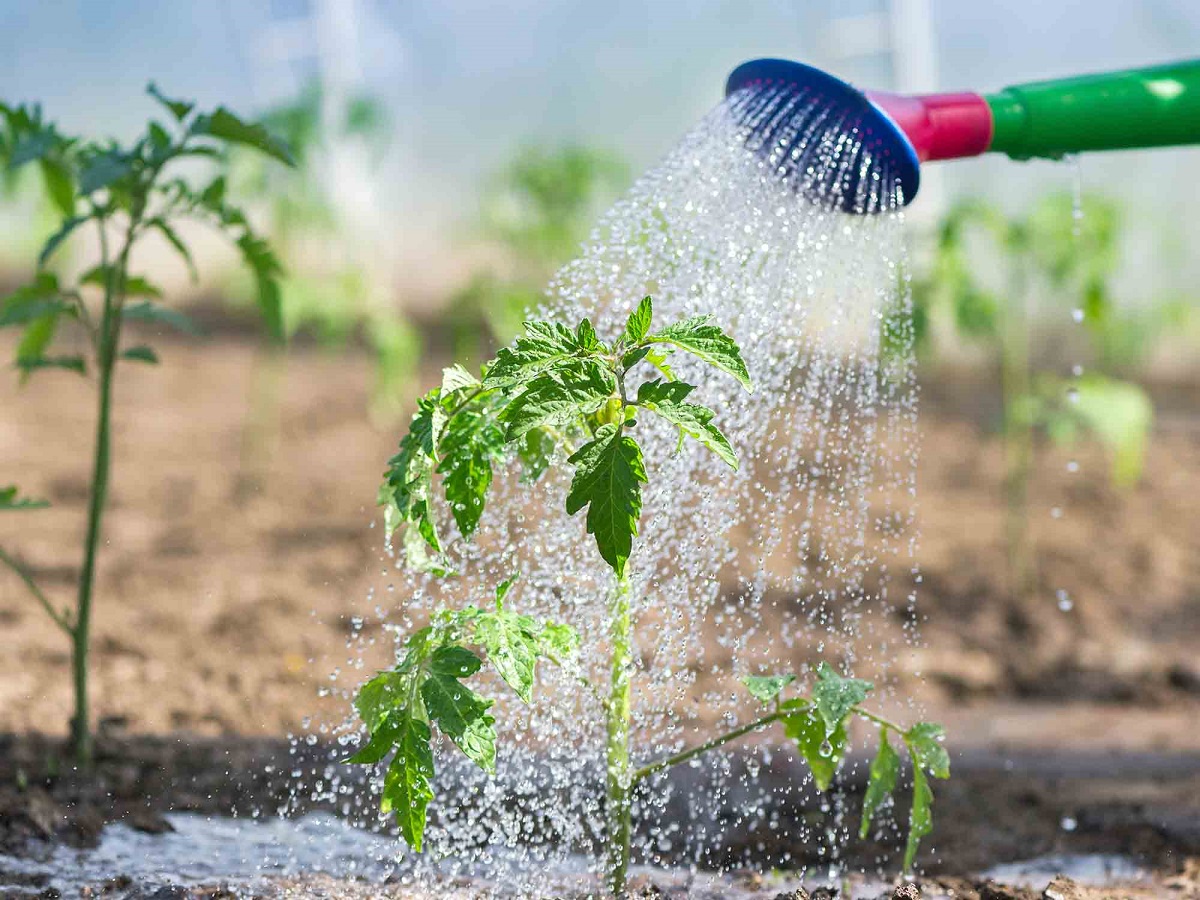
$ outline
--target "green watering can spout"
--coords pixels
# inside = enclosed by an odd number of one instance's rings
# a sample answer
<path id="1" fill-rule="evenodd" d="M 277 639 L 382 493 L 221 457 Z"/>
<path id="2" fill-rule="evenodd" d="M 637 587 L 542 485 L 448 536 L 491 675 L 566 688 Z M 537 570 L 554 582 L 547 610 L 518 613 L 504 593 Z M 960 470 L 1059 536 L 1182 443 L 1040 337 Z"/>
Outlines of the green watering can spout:
<path id="1" fill-rule="evenodd" d="M 744 63 L 731 74 L 725 93 L 791 97 L 789 109 L 797 110 L 791 120 L 760 114 L 761 104 L 745 103 L 745 122 L 774 166 L 809 143 L 807 120 L 841 123 L 836 127 L 859 138 L 874 164 L 864 169 L 875 182 L 883 181 L 901 205 L 912 201 L 919 184 L 919 169 L 922 162 L 970 157 L 987 152 L 1002 152 L 1014 159 L 1057 158 L 1074 153 L 1200 144 L 1200 60 L 1014 85 L 989 95 L 970 92 L 910 96 L 884 92 L 864 92 L 813 67 L 787 60 L 765 59 Z M 864 175 L 838 173 L 836 183 L 829 177 L 794 178 L 798 191 L 849 212 L 870 213 L 889 208 L 885 200 L 862 200 L 867 187 Z"/>

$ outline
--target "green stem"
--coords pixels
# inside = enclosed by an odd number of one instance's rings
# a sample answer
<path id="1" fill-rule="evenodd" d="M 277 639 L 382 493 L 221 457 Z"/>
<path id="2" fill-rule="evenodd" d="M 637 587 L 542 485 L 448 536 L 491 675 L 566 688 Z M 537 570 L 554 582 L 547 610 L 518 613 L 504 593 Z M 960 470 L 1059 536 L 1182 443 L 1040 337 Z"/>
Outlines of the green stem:
<path id="1" fill-rule="evenodd" d="M 72 662 L 75 708 L 71 724 L 71 741 L 76 761 L 81 768 L 90 767 L 93 751 L 89 722 L 88 674 L 91 612 L 94 593 L 95 573 L 103 516 L 106 504 L 110 471 L 112 385 L 120 338 L 122 306 L 129 257 L 139 217 L 133 215 L 124 245 L 114 266 L 108 269 L 97 353 L 99 384 L 98 410 L 83 565 L 80 577 L 75 623 L 72 633 Z M 106 265 L 108 260 L 107 243 L 101 222 L 102 257 Z"/>
<path id="2" fill-rule="evenodd" d="M 633 785 L 659 772 L 683 763 L 800 711 L 803 707 L 794 706 L 785 710 L 779 709 L 747 724 L 720 735 L 704 743 L 677 753 L 641 767 L 633 772 L 632 781 Z M 863 719 L 892 730 L 901 735 L 905 733 L 902 727 L 880 715 L 855 705 L 851 711 Z M 806 698 L 799 698 L 810 705 L 811 701 Z"/>
<path id="3" fill-rule="evenodd" d="M 626 573 L 618 577 L 609 612 L 611 651 L 611 673 L 610 694 L 606 709 L 607 740 L 606 744 L 607 826 L 609 887 L 614 896 L 620 898 L 626 896 L 626 881 L 630 857 L 632 830 L 631 796 L 633 781 L 631 775 L 630 752 L 631 695 L 630 674 L 632 659 L 632 628 L 630 608 L 631 584 Z"/>
<path id="4" fill-rule="evenodd" d="M 66 615 L 55 610 L 46 597 L 23 566 L 0 548 L 0 562 L 4 563 L 21 578 L 31 593 L 58 627 L 64 631 L 69 637 L 72 633 L 72 627 Z"/>

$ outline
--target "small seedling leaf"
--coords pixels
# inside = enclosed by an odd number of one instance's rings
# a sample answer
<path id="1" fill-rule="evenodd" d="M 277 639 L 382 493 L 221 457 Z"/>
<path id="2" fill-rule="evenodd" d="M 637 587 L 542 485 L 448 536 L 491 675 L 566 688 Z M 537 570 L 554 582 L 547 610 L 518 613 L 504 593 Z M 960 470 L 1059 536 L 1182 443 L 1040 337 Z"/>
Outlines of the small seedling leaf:
<path id="1" fill-rule="evenodd" d="M 407 710 L 398 716 L 395 726 L 395 742 L 396 752 L 386 774 L 381 802 L 382 813 L 394 812 L 403 837 L 410 847 L 417 852 L 421 851 L 426 823 L 428 804 L 433 796 L 431 785 L 434 773 L 433 756 L 430 744 L 431 734 L 429 726 L 416 718 Z"/>
<path id="2" fill-rule="evenodd" d="M 843 724 L 839 723 L 832 733 L 827 732 L 825 721 L 812 709 L 787 715 L 784 719 L 785 734 L 796 743 L 798 749 L 812 772 L 817 790 L 826 791 L 832 783 L 845 751 L 847 735 Z"/>
<path id="3" fill-rule="evenodd" d="M 642 299 L 637 307 L 628 318 L 623 338 L 627 345 L 634 345 L 640 343 L 648 333 L 652 323 L 653 311 L 652 299 L 649 295 Z"/>
<path id="4" fill-rule="evenodd" d="M 120 355 L 122 359 L 141 362 L 149 364 L 158 364 L 160 360 L 154 350 L 148 346 L 140 345 L 125 350 Z"/>
<path id="5" fill-rule="evenodd" d="M 536 664 L 540 649 L 538 623 L 529 617 L 502 611 L 481 613 L 475 621 L 475 638 L 485 649 L 488 660 L 502 678 L 525 703 L 531 703 Z"/>
<path id="6" fill-rule="evenodd" d="M 0 489 L 0 511 L 27 510 L 45 508 L 49 506 L 48 501 L 21 497 L 17 486 L 10 485 Z"/>
<path id="7" fill-rule="evenodd" d="M 818 669 L 818 678 L 812 692 L 813 701 L 816 709 L 825 724 L 827 734 L 831 734 L 840 726 L 853 707 L 863 701 L 873 689 L 873 684 L 869 681 L 841 676 L 827 664 L 822 662 Z"/>
<path id="8" fill-rule="evenodd" d="M 599 409 L 616 391 L 616 382 L 612 372 L 594 360 L 565 360 L 528 382 L 523 392 L 506 406 L 499 417 L 506 426 L 506 441 L 517 441 L 533 428 L 560 428 Z"/>
<path id="9" fill-rule="evenodd" d="M 191 111 L 194 107 L 194 103 L 180 100 L 171 99 L 163 95 L 152 81 L 147 87 L 147 93 L 170 111 L 177 121 L 182 121 Z"/>
<path id="10" fill-rule="evenodd" d="M 201 334 L 201 330 L 195 322 L 183 313 L 145 301 L 122 309 L 122 317 L 127 320 L 133 320 L 165 325 L 181 332 L 193 335 Z"/>
<path id="11" fill-rule="evenodd" d="M 862 817 L 859 832 L 860 838 L 865 839 L 869 832 L 870 824 L 875 814 L 885 800 L 895 791 L 900 767 L 900 758 L 892 746 L 888 734 L 889 728 L 880 728 L 879 747 L 870 767 L 867 787 L 864 798 Z"/>
<path id="12" fill-rule="evenodd" d="M 932 831 L 932 811 L 933 795 L 924 771 L 919 767 L 913 767 L 913 794 L 909 820 L 909 827 L 903 864 L 904 871 L 910 871 L 915 860 L 921 839 Z"/>
<path id="13" fill-rule="evenodd" d="M 950 778 L 950 760 L 949 755 L 941 742 L 945 736 L 945 729 L 936 723 L 919 722 L 903 734 L 913 756 L 914 768 L 919 767 L 924 769 L 932 776 L 941 779 Z"/>
<path id="14" fill-rule="evenodd" d="M 291 150 L 285 142 L 275 137 L 261 124 L 246 122 L 224 107 L 220 107 L 211 114 L 198 116 L 192 123 L 191 130 L 193 134 L 210 136 L 229 143 L 251 147 L 293 168 L 296 163 Z"/>
<path id="15" fill-rule="evenodd" d="M 495 772 L 495 739 L 494 718 L 488 712 L 493 703 L 483 699 L 455 677 L 434 671 L 421 684 L 420 693 L 430 717 L 447 736 L 474 762 L 486 771 Z"/>
<path id="16" fill-rule="evenodd" d="M 64 220 L 60 226 L 47 240 L 39 253 L 38 262 L 39 268 L 45 265 L 48 260 L 59 247 L 75 230 L 79 226 L 88 220 L 83 217 L 72 216 Z"/>
<path id="17" fill-rule="evenodd" d="M 785 688 L 795 680 L 795 676 L 791 674 L 763 676 L 747 676 L 741 680 L 751 695 L 764 704 L 771 703 L 781 692 Z"/>

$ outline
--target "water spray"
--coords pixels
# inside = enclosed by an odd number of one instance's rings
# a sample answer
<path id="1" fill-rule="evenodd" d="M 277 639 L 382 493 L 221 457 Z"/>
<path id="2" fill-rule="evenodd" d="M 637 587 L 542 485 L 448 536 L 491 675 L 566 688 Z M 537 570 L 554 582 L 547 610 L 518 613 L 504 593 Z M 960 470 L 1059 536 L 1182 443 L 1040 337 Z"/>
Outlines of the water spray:
<path id="1" fill-rule="evenodd" d="M 738 117 L 747 130 L 747 140 L 805 195 L 849 212 L 870 213 L 911 202 L 918 190 L 921 163 L 999 152 L 1019 161 L 1034 158 L 1056 159 L 1082 152 L 1200 144 L 1200 60 L 1021 84 L 989 94 L 969 92 L 911 95 L 861 90 L 814 67 L 782 59 L 761 59 L 744 63 L 731 73 L 725 90 L 728 97 L 744 91 L 747 99 Z M 818 146 L 838 143 L 840 137 L 849 157 L 840 166 L 812 165 L 812 156 Z"/>

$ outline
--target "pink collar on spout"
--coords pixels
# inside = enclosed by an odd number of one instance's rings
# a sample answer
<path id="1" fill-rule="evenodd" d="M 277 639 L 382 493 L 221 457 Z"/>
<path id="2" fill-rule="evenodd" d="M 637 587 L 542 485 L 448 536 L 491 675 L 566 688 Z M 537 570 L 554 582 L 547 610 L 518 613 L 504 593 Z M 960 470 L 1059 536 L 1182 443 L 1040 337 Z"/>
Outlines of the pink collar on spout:
<path id="1" fill-rule="evenodd" d="M 982 96 L 970 92 L 909 96 L 885 92 L 869 91 L 865 96 L 902 130 L 911 143 L 920 162 L 976 156 L 987 151 L 992 141 L 993 123 L 991 109 Z"/>

